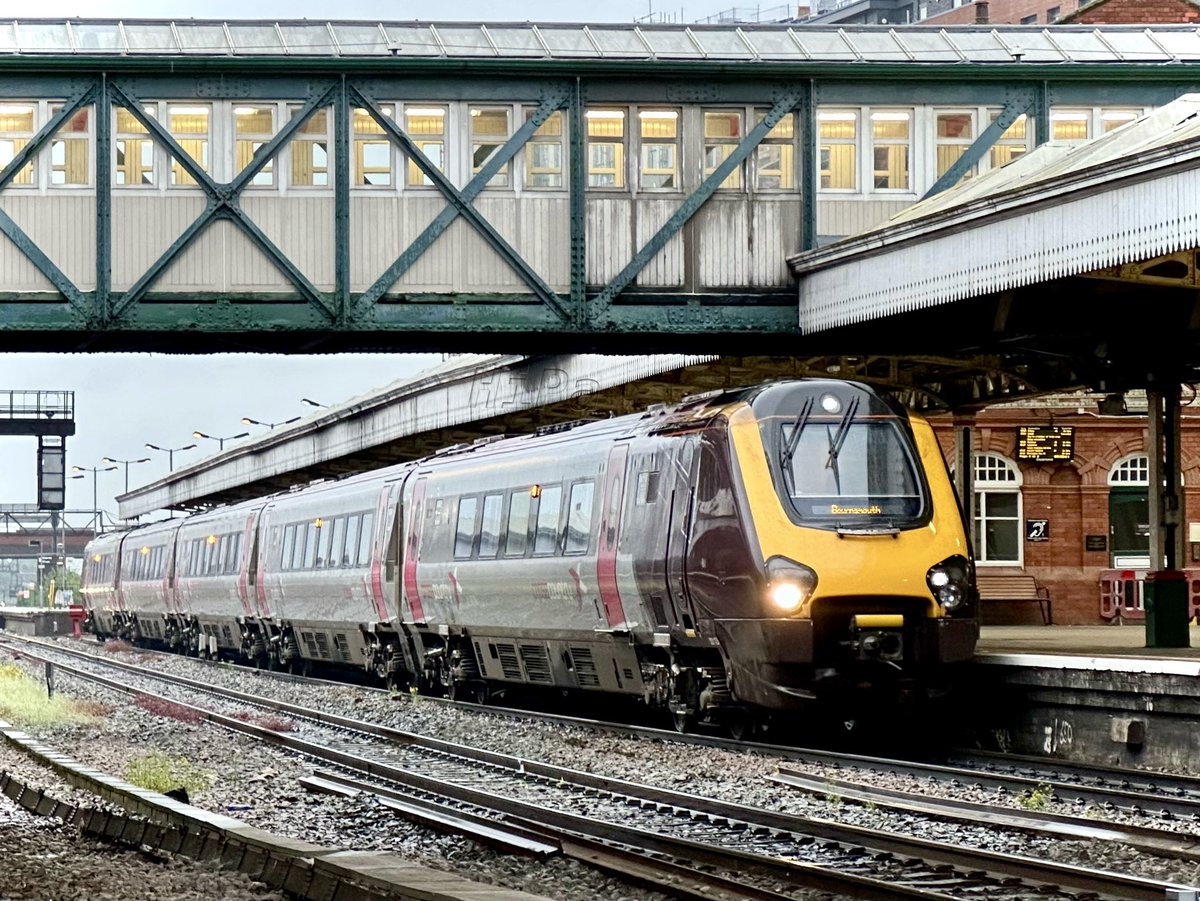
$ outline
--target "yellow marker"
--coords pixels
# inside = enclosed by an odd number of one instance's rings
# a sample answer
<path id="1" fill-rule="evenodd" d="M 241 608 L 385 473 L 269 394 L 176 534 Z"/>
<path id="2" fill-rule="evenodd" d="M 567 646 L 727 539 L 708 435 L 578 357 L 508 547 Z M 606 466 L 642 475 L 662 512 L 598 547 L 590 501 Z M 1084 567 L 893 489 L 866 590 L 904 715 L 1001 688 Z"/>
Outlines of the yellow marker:
<path id="1" fill-rule="evenodd" d="M 902 614 L 859 614 L 854 617 L 855 627 L 859 629 L 900 628 L 904 625 Z"/>

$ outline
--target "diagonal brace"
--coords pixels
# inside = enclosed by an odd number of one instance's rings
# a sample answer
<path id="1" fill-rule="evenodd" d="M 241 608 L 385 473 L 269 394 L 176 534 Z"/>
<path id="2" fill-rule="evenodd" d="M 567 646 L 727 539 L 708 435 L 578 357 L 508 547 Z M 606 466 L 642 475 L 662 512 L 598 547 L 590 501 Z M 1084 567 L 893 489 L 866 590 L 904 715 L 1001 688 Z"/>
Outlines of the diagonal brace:
<path id="1" fill-rule="evenodd" d="M 567 103 L 570 95 L 564 90 L 546 97 L 534 113 L 492 157 L 460 193 L 393 120 L 383 115 L 377 104 L 357 87 L 351 87 L 354 102 L 367 110 L 392 141 L 429 178 L 448 201 L 448 206 L 354 304 L 359 310 L 378 301 L 383 295 L 444 231 L 457 216 L 462 215 L 546 305 L 565 321 L 571 318 L 561 299 L 473 206 L 472 201 L 486 186 L 493 176 L 505 166 L 552 113 Z"/>
<path id="2" fill-rule="evenodd" d="M 934 184 L 921 199 L 927 199 L 956 185 L 966 173 L 970 171 L 983 156 L 1021 115 L 1030 111 L 1035 103 L 1032 94 L 1014 96 L 1010 99 L 997 117 Z"/>
<path id="3" fill-rule="evenodd" d="M 596 298 L 597 304 L 608 305 L 622 292 L 681 229 L 684 225 L 707 201 L 724 181 L 749 155 L 784 116 L 793 110 L 800 101 L 802 95 L 797 90 L 782 93 L 765 117 L 752 129 L 727 158 L 704 180 L 693 194 L 686 198 L 677 210 L 658 231 Z"/>
<path id="4" fill-rule="evenodd" d="M 114 306 L 113 317 L 118 316 L 141 299 L 149 288 L 186 248 L 192 244 L 210 223 L 219 218 L 228 219 L 244 231 L 308 302 L 319 308 L 332 320 L 333 314 L 319 291 L 245 214 L 238 204 L 238 198 L 256 174 L 269 162 L 320 107 L 328 104 L 333 88 L 309 100 L 297 115 L 282 127 L 272 140 L 258 150 L 245 169 L 229 184 L 219 184 L 184 150 L 155 118 L 148 116 L 137 101 L 114 83 L 111 87 L 115 102 L 127 109 L 147 130 L 155 141 L 177 160 L 208 196 L 208 203 L 198 217 L 148 269 Z"/>

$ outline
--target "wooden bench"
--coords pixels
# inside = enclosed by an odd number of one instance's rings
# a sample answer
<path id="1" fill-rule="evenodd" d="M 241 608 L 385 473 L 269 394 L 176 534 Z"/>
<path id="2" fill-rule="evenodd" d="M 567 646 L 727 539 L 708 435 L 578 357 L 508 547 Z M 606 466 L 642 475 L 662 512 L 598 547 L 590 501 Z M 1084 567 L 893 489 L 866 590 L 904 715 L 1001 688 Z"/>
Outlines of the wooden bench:
<path id="1" fill-rule="evenodd" d="M 1025 602 L 1038 603 L 1044 625 L 1052 625 L 1052 603 L 1048 589 L 1040 584 L 1034 576 L 1023 573 L 992 573 L 976 569 L 976 583 L 981 602 Z"/>

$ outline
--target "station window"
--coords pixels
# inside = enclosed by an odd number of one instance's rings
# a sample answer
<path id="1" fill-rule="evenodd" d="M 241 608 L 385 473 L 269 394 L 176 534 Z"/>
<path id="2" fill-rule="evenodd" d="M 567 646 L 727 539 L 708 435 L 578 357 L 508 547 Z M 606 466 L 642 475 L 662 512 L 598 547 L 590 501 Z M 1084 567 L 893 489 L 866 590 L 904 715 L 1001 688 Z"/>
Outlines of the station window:
<path id="1" fill-rule="evenodd" d="M 353 158 L 352 183 L 358 186 L 390 186 L 392 182 L 391 166 L 392 158 L 391 145 L 382 128 L 366 109 L 356 108 L 352 113 Z M 384 117 L 392 117 L 395 110 L 390 105 L 379 108 Z"/>
<path id="2" fill-rule="evenodd" d="M 582 554 L 586 552 L 589 544 L 594 490 L 594 482 L 578 482 L 572 486 L 569 505 L 565 550 L 565 554 Z"/>
<path id="3" fill-rule="evenodd" d="M 643 110 L 638 113 L 640 145 L 640 188 L 652 190 L 677 190 L 681 187 L 679 183 L 679 151 L 680 133 L 679 112 L 675 110 Z"/>
<path id="4" fill-rule="evenodd" d="M 873 111 L 871 116 L 872 157 L 873 163 L 873 185 L 876 190 L 899 191 L 910 191 L 910 144 L 912 132 L 912 111 Z"/>
<path id="5" fill-rule="evenodd" d="M 524 556 L 527 547 L 529 518 L 531 506 L 531 496 L 528 489 L 515 491 L 511 496 L 507 526 L 505 552 L 505 556 Z"/>
<path id="6" fill-rule="evenodd" d="M 0 104 L 0 170 L 6 167 L 30 142 L 35 132 L 35 122 L 37 106 L 33 103 L 9 102 Z M 30 186 L 34 184 L 34 172 L 32 164 L 28 164 L 8 183 L 12 186 Z"/>
<path id="7" fill-rule="evenodd" d="M 974 114 L 970 112 L 941 112 L 936 115 L 936 177 L 940 178 L 960 159 L 975 140 Z"/>
<path id="8" fill-rule="evenodd" d="M 249 165 L 257 151 L 275 135 L 275 107 L 265 105 L 238 105 L 233 108 L 235 138 L 235 174 L 239 174 Z M 274 160 L 268 162 L 256 173 L 250 183 L 255 186 L 272 186 L 274 182 Z"/>
<path id="9" fill-rule="evenodd" d="M 1091 118 L 1091 110 L 1079 109 L 1056 109 L 1050 114 L 1051 139 L 1055 141 L 1075 142 L 1088 140 L 1091 136 L 1090 122 Z"/>
<path id="10" fill-rule="evenodd" d="M 1022 113 L 1009 127 L 989 150 L 989 168 L 998 168 L 1009 163 L 1028 152 L 1030 127 L 1029 117 Z M 1000 112 L 992 112 L 989 122 L 995 122 L 1000 116 Z"/>
<path id="11" fill-rule="evenodd" d="M 562 188 L 564 183 L 563 172 L 565 155 L 564 146 L 564 114 L 560 111 L 554 111 L 534 133 L 524 148 L 525 162 L 525 187 L 537 189 L 553 189 Z M 526 109 L 525 114 L 527 120 L 533 116 L 533 109 Z"/>
<path id="12" fill-rule="evenodd" d="M 298 130 L 290 143 L 290 164 L 291 173 L 290 184 L 295 187 L 325 187 L 329 185 L 330 158 L 329 117 L 326 109 L 316 111 Z M 293 118 L 299 114 L 301 107 L 293 107 L 288 111 Z"/>
<path id="13" fill-rule="evenodd" d="M 744 137 L 742 113 L 737 111 L 725 111 L 709 112 L 705 111 L 704 116 L 704 177 L 708 177 L 730 156 Z M 742 174 L 742 166 L 738 166 L 720 185 L 720 189 L 740 189 L 743 183 Z"/>
<path id="14" fill-rule="evenodd" d="M 472 161 L 472 175 L 476 174 L 482 169 L 489 159 L 501 149 L 510 137 L 510 109 L 498 107 L 471 107 L 469 111 Z M 490 187 L 503 187 L 509 185 L 509 167 L 506 163 L 491 179 L 488 183 Z"/>
<path id="15" fill-rule="evenodd" d="M 791 190 L 795 188 L 794 116 L 789 113 L 782 118 L 766 136 L 756 149 L 755 156 L 755 174 L 754 185 L 756 191 L 768 191 Z M 758 117 L 760 121 L 766 115 L 760 113 Z"/>
<path id="16" fill-rule="evenodd" d="M 211 117 L 211 109 L 206 105 L 179 105 L 171 104 L 167 107 L 169 132 L 182 149 L 205 171 L 209 171 L 209 133 Z M 172 159 L 170 184 L 174 186 L 184 186 L 195 185 L 196 181 L 184 168 L 178 160 Z"/>
<path id="17" fill-rule="evenodd" d="M 116 108 L 114 144 L 116 159 L 115 175 L 117 186 L 150 186 L 155 183 L 154 160 L 155 148 L 148 131 L 126 108 Z M 147 117 L 155 118 L 153 107 L 147 106 L 142 109 Z"/>
<path id="18" fill-rule="evenodd" d="M 1021 559 L 1021 501 L 1019 472 L 1011 462 L 1000 456 L 992 454 L 976 454 L 974 458 L 975 544 L 978 562 L 986 564 L 1019 564 Z"/>
<path id="19" fill-rule="evenodd" d="M 562 485 L 542 487 L 538 509 L 534 545 L 534 554 L 553 554 L 557 546 L 562 494 Z"/>
<path id="20" fill-rule="evenodd" d="M 61 127 L 50 143 L 50 185 L 85 186 L 90 183 L 90 109 L 85 107 L 76 111 Z M 50 116 L 58 115 L 62 108 L 62 104 L 51 104 Z"/>
<path id="21" fill-rule="evenodd" d="M 831 191 L 854 191 L 858 189 L 856 151 L 858 135 L 858 112 L 851 110 L 829 110 L 818 113 L 820 189 Z"/>
<path id="22" fill-rule="evenodd" d="M 458 514 L 455 537 L 454 554 L 455 558 L 466 558 L 471 556 L 474 543 L 476 514 L 479 499 L 475 497 L 464 497 L 459 500 Z"/>
<path id="23" fill-rule="evenodd" d="M 407 107 L 405 111 L 405 131 L 412 141 L 439 171 L 445 172 L 445 151 L 447 112 L 445 107 Z M 433 186 L 433 182 L 412 159 L 408 159 L 406 170 L 406 184 L 411 187 L 424 187 Z"/>
<path id="24" fill-rule="evenodd" d="M 626 113 L 622 110 L 600 109 L 588 109 L 585 115 L 587 126 L 587 136 L 588 188 L 625 189 L 625 165 Z"/>

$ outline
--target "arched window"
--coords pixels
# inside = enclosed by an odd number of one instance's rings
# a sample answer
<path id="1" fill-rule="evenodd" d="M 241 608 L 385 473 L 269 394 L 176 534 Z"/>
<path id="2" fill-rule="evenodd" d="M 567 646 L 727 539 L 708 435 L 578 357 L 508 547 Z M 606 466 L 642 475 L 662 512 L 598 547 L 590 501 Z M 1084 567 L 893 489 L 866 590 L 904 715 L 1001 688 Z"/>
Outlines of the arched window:
<path id="1" fill-rule="evenodd" d="M 1118 461 L 1109 472 L 1108 483 L 1114 486 L 1149 486 L 1149 457 L 1144 454 L 1136 454 Z"/>
<path id="2" fill-rule="evenodd" d="M 986 565 L 1021 565 L 1022 547 L 1020 526 L 1022 509 L 1021 496 L 1021 477 L 1019 469 L 1008 459 L 995 454 L 975 454 L 974 459 L 974 488 L 975 550 L 978 563 Z"/>

